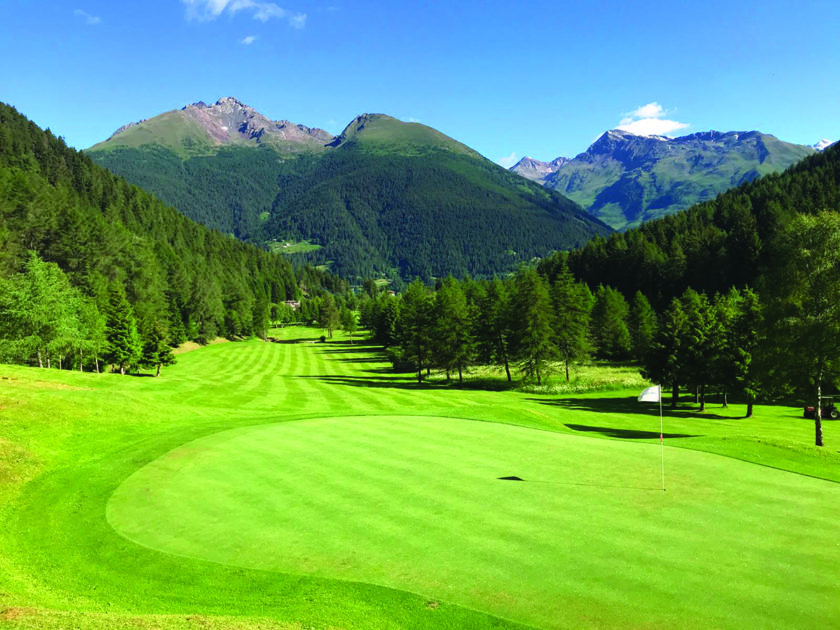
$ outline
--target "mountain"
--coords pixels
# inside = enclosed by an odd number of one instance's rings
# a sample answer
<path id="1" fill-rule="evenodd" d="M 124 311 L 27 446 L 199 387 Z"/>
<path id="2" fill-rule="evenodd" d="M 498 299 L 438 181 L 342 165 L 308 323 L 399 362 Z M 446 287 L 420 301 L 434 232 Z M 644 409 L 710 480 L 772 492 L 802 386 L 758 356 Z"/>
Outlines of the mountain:
<path id="1" fill-rule="evenodd" d="M 200 102 L 161 114 L 153 118 L 123 125 L 106 140 L 91 147 L 90 152 L 108 151 L 120 148 L 154 145 L 168 148 L 180 156 L 212 155 L 222 146 L 269 146 L 279 151 L 292 153 L 321 150 L 334 139 L 332 135 L 321 129 L 311 128 L 284 120 L 273 122 L 255 110 L 232 97 L 224 97 L 211 106 Z"/>
<path id="2" fill-rule="evenodd" d="M 811 146 L 817 151 L 822 151 L 834 144 L 834 142 L 830 140 L 823 138 L 818 142 Z"/>
<path id="3" fill-rule="evenodd" d="M 771 172 L 781 171 L 814 152 L 814 148 L 782 142 L 773 136 L 755 131 L 722 133 L 711 131 L 675 138 L 656 136 L 641 136 L 618 130 L 612 130 L 603 134 L 583 153 L 563 163 L 543 179 L 544 185 L 565 195 L 614 228 L 622 230 L 655 218 L 678 212 L 700 202 L 712 199 L 721 192 Z"/>
<path id="4" fill-rule="evenodd" d="M 126 127 L 87 152 L 93 160 L 174 205 L 188 216 L 214 228 L 314 264 L 326 264 L 344 276 L 433 277 L 454 274 L 490 275 L 511 270 L 518 264 L 554 250 L 580 246 L 595 234 L 606 234 L 611 230 L 560 194 L 525 180 L 488 160 L 465 145 L 426 125 L 403 122 L 383 114 L 364 114 L 353 119 L 337 137 L 300 125 L 273 122 L 234 99 L 223 99 L 212 105 L 196 104 Z"/>
<path id="5" fill-rule="evenodd" d="M 552 174 L 569 161 L 569 158 L 559 157 L 549 162 L 543 162 L 526 156 L 514 165 L 510 170 L 526 178 L 539 183 L 544 183 L 545 179 Z"/>

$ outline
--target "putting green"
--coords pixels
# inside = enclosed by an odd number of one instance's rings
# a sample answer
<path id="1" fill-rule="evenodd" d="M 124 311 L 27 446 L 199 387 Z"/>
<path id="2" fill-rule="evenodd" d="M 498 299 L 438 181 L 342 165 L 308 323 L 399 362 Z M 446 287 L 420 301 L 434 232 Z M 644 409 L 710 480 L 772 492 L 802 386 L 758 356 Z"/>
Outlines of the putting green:
<path id="1" fill-rule="evenodd" d="M 666 449 L 667 493 L 660 490 L 660 453 L 658 445 L 589 439 L 500 424 L 439 417 L 367 416 L 316 419 L 248 427 L 218 433 L 183 445 L 137 471 L 118 488 L 107 505 L 107 520 L 125 538 L 159 551 L 242 567 L 360 581 L 406 590 L 543 627 L 572 626 L 607 617 L 635 625 L 726 626 L 747 614 L 760 627 L 783 620 L 817 628 L 825 611 L 838 608 L 837 587 L 823 578 L 836 572 L 840 557 L 836 536 L 838 484 L 685 449 Z M 825 550 L 819 557 L 799 552 L 805 536 L 809 547 Z M 803 595 L 792 602 L 786 595 L 792 580 Z M 526 481 L 499 481 L 503 476 L 518 476 Z"/>

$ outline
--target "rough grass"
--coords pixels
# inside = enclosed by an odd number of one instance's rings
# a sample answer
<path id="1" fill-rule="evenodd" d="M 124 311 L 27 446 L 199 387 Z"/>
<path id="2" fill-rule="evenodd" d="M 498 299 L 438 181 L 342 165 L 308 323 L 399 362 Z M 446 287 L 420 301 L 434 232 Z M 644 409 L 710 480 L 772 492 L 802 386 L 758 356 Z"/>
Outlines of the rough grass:
<path id="1" fill-rule="evenodd" d="M 649 627 L 819 627 L 837 616 L 840 551 L 834 538 L 840 503 L 840 423 L 825 423 L 826 449 L 812 447 L 813 426 L 797 408 L 757 407 L 755 419 L 741 420 L 742 409 L 712 406 L 702 415 L 689 403 L 665 415 L 667 493 L 650 489 L 659 481 L 659 409 L 634 401 L 639 389 L 601 393 L 551 395 L 414 384 L 412 375 L 394 374 L 375 348 L 339 339 L 319 345 L 319 330 L 290 327 L 272 332 L 287 343 L 240 342 L 208 346 L 184 355 L 158 379 L 85 374 L 0 365 L 0 616 L 13 627 L 230 627 L 455 628 L 640 626 Z M 144 528 L 143 546 L 118 533 L 107 520 L 110 505 L 136 479 L 168 461 L 180 471 L 148 486 L 161 510 L 141 516 L 143 502 L 127 501 L 119 527 Z M 465 419 L 417 434 L 370 425 L 368 434 L 341 417 L 385 415 Z M 502 474 L 554 480 L 555 484 L 492 481 L 493 497 L 483 493 L 480 469 L 491 459 L 504 464 Z M 225 490 L 214 502 L 193 500 L 209 489 L 200 480 L 214 477 L 229 489 L 244 486 L 245 502 Z M 280 553 L 293 530 L 307 560 Z M 188 527 L 176 536 L 162 509 L 174 510 Z M 257 526 L 266 513 L 284 514 L 289 509 L 289 523 Z M 238 539 L 223 527 L 251 522 L 256 529 Z M 172 543 L 195 545 L 191 553 L 173 554 Z M 239 543 L 249 566 L 231 560 Z M 277 546 L 259 545 L 260 536 L 272 537 Z M 281 490 L 301 494 L 291 505 Z M 231 451 L 229 434 L 245 441 Z M 342 476 L 323 477 L 331 465 Z"/>

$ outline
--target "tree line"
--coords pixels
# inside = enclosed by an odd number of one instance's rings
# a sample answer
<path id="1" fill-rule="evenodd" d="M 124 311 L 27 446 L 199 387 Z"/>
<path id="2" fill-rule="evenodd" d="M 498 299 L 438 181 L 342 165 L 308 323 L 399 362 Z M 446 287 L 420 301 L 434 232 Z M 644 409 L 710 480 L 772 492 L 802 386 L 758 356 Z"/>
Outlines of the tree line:
<path id="1" fill-rule="evenodd" d="M 194 223 L 150 195 L 91 162 L 87 156 L 67 147 L 61 138 L 39 128 L 9 106 L 0 103 L 0 309 L 0 360 L 95 369 L 100 360 L 128 369 L 142 364 L 145 349 L 162 334 L 171 346 L 187 340 L 205 342 L 217 336 L 233 337 L 266 334 L 273 306 L 302 296 L 294 270 L 285 259 Z M 138 335 L 131 334 L 127 359 L 110 361 L 98 321 L 108 321 L 116 295 L 123 295 Z M 38 301 L 54 305 L 54 323 L 33 337 L 32 324 L 40 316 Z M 309 268 L 302 275 L 315 291 L 329 281 L 328 274 Z"/>

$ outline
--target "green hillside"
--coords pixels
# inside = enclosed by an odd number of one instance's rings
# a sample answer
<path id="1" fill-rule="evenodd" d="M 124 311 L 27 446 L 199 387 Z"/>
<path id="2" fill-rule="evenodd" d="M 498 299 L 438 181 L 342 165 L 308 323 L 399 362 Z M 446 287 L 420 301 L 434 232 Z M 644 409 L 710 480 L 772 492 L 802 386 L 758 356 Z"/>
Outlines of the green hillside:
<path id="1" fill-rule="evenodd" d="M 0 105 L 0 298 L 12 294 L 11 284 L 3 284 L 2 280 L 19 278 L 34 252 L 46 263 L 54 263 L 83 299 L 91 302 L 99 314 L 108 310 L 109 296 L 116 291 L 125 293 L 141 333 L 148 333 L 158 324 L 168 328 L 173 339 L 210 339 L 217 335 L 253 334 L 265 329 L 271 304 L 298 296 L 296 281 L 288 261 L 211 230 L 187 218 L 144 191 L 94 164 L 86 155 L 66 147 L 62 140 L 32 124 L 10 106 Z M 59 313 L 54 310 L 49 318 L 59 320 Z M 9 347 L 0 347 L 7 360 Z M 16 331 L 31 336 L 31 330 Z M 4 320 L 0 333 L 7 332 Z"/>
<path id="2" fill-rule="evenodd" d="M 814 214 L 822 210 L 840 212 L 840 147 L 835 146 L 808 157 L 782 173 L 770 174 L 758 180 L 744 184 L 686 211 L 649 222 L 623 233 L 615 233 L 606 238 L 595 238 L 584 247 L 569 254 L 569 264 L 576 276 L 594 286 L 602 283 L 618 289 L 630 297 L 639 289 L 662 307 L 689 287 L 710 294 L 727 291 L 731 287 L 758 286 L 767 270 L 785 264 L 774 247 L 775 240 L 790 220 L 799 214 Z"/>
<path id="3" fill-rule="evenodd" d="M 423 124 L 402 122 L 382 114 L 366 114 L 355 119 L 321 151 L 282 152 L 270 143 L 223 144 L 210 155 L 185 156 L 169 139 L 175 136 L 168 129 L 163 140 L 136 147 L 132 128 L 113 137 L 108 151 L 98 145 L 89 152 L 93 160 L 171 203 L 189 217 L 241 239 L 262 245 L 277 241 L 308 241 L 315 246 L 307 252 L 291 254 L 296 261 L 326 264 L 345 276 L 433 277 L 449 273 L 483 275 L 509 271 L 520 263 L 556 250 L 581 246 L 595 234 L 607 234 L 609 229 L 562 196 L 513 175 L 462 144 Z M 133 133 L 131 145 L 120 147 L 121 137 Z M 301 146 L 312 144 L 310 135 Z"/>
<path id="4" fill-rule="evenodd" d="M 686 209 L 697 203 L 711 200 L 720 193 L 767 174 L 781 171 L 814 152 L 813 148 L 783 142 L 773 136 L 757 132 L 705 132 L 677 138 L 639 136 L 613 129 L 602 135 L 587 151 L 564 163 L 545 178 L 544 185 L 565 195 L 614 228 L 621 230 Z"/>

